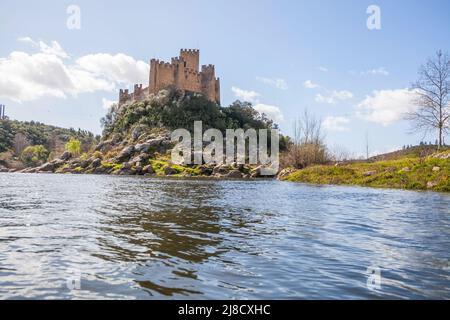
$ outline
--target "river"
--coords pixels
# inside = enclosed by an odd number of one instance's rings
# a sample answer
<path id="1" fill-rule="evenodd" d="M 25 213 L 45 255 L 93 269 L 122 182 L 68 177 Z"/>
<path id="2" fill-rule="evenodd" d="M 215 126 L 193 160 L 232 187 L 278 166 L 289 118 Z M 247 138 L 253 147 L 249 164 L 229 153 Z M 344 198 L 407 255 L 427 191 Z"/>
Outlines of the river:
<path id="1" fill-rule="evenodd" d="M 9 174 L 0 174 L 0 299 L 343 299 L 450 299 L 450 194 L 350 187 L 316 186 L 270 180 L 254 181 L 185 180 L 91 175 Z"/>

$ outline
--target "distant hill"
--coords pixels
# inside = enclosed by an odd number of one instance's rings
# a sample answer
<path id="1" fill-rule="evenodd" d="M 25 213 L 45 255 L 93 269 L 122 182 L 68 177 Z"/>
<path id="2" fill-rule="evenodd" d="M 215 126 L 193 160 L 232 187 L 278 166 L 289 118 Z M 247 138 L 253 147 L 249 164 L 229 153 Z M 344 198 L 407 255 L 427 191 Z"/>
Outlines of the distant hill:
<path id="1" fill-rule="evenodd" d="M 382 154 L 369 158 L 369 161 L 372 162 L 380 161 L 395 160 L 406 158 L 410 158 L 425 157 L 431 155 L 437 151 L 437 145 L 419 145 L 417 146 L 413 146 L 392 152 Z M 450 146 L 444 146 L 441 151 L 450 150 Z"/>
<path id="2" fill-rule="evenodd" d="M 37 122 L 23 122 L 15 120 L 0 120 L 0 166 L 8 168 L 21 168 L 25 166 L 20 160 L 20 156 L 23 150 L 29 146 L 42 145 L 49 153 L 49 160 L 63 153 L 65 144 L 72 138 L 79 140 L 81 144 L 82 151 L 87 151 L 98 142 L 99 137 L 95 137 L 93 133 L 80 129 L 76 130 L 72 128 L 68 129 L 44 124 Z"/>

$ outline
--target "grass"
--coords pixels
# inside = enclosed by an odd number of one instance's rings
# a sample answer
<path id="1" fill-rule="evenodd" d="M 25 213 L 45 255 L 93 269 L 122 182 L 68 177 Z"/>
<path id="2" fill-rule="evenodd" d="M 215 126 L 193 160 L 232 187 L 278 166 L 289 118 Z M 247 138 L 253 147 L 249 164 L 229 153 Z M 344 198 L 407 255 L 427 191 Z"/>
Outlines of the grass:
<path id="1" fill-rule="evenodd" d="M 444 192 L 450 192 L 450 160 L 430 158 L 425 159 L 415 158 L 404 158 L 402 159 L 375 162 L 371 163 L 354 163 L 337 166 L 325 165 L 307 167 L 307 168 L 295 171 L 283 179 L 288 181 L 320 184 L 353 185 L 384 188 L 394 188 L 414 190 L 430 190 Z M 433 171 L 433 167 L 439 167 L 440 171 Z M 429 186 L 430 182 L 434 186 Z"/>

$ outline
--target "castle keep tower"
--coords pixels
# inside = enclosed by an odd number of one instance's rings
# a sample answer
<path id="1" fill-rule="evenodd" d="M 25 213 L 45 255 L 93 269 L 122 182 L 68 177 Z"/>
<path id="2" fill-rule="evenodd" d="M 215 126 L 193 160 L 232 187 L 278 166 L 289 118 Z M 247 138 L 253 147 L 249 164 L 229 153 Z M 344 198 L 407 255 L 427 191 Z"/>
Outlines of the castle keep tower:
<path id="1" fill-rule="evenodd" d="M 150 94 L 155 94 L 161 90 L 171 88 L 178 90 L 201 93 L 210 100 L 220 104 L 220 80 L 215 75 L 215 69 L 213 65 L 203 65 L 200 72 L 199 56 L 200 54 L 198 49 L 181 49 L 179 56 L 171 59 L 171 63 L 160 61 L 153 58 L 150 62 L 149 86 L 146 88 L 142 88 L 142 84 L 134 86 L 134 92 L 130 94 L 128 90 L 120 90 L 119 97 L 119 105 L 131 101 L 140 101 Z"/>

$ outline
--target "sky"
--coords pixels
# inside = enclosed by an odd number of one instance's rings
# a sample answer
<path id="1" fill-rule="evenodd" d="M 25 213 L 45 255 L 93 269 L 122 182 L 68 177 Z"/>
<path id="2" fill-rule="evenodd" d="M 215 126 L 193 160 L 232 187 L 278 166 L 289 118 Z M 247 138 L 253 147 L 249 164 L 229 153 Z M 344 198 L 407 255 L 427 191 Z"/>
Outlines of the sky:
<path id="1" fill-rule="evenodd" d="M 415 1 L 408 0 L 386 1 L 373 0 L 313 1 L 220 0 L 160 1 L 44 1 L 1 0 L 0 5 L 0 104 L 6 104 L 6 113 L 10 118 L 26 121 L 33 120 L 59 126 L 85 129 L 101 134 L 100 119 L 107 111 L 108 105 L 117 100 L 119 88 L 132 88 L 134 83 L 148 84 L 149 60 L 155 58 L 166 60 L 178 55 L 181 48 L 200 48 L 200 64 L 214 64 L 221 81 L 221 105 L 227 106 L 237 99 L 251 101 L 258 111 L 266 113 L 278 123 L 283 133 L 292 134 L 293 122 L 307 110 L 321 122 L 331 149 L 346 151 L 356 156 L 365 154 L 367 134 L 371 154 L 386 152 L 425 140 L 435 142 L 435 137 L 412 132 L 403 115 L 414 107 L 410 86 L 417 78 L 418 67 L 439 50 L 450 51 L 450 2 L 445 0 Z M 373 10 L 373 4 L 379 12 Z"/>

